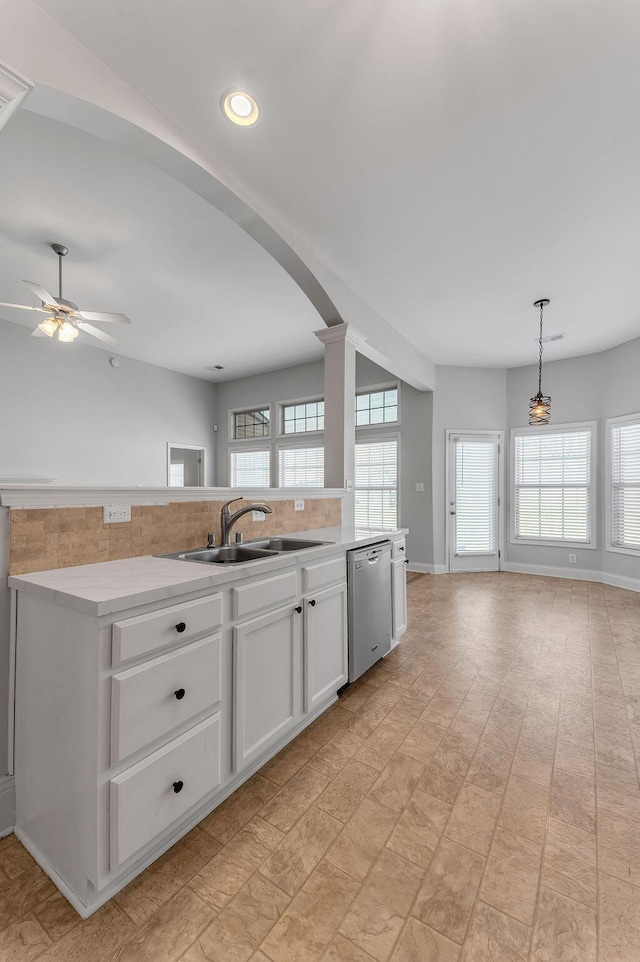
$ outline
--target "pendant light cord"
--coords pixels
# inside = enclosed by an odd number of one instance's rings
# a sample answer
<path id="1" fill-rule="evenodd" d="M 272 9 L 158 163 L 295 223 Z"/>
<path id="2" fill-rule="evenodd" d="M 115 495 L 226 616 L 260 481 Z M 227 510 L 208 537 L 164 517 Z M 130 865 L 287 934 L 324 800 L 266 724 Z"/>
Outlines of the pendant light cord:
<path id="1" fill-rule="evenodd" d="M 541 301 L 540 306 L 540 322 L 539 345 L 539 389 L 538 394 L 541 395 L 542 393 L 541 389 L 542 369 L 543 345 L 542 336 L 543 338 L 543 304 Z"/>

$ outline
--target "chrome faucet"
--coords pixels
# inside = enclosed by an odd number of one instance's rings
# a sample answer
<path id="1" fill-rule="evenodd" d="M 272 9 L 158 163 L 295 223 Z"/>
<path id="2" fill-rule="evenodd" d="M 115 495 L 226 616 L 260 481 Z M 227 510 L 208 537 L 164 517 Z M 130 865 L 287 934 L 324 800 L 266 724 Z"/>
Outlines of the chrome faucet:
<path id="1" fill-rule="evenodd" d="M 221 537 L 222 545 L 227 546 L 230 544 L 231 529 L 235 522 L 242 516 L 251 511 L 259 511 L 265 514 L 271 514 L 273 510 L 265 504 L 259 503 L 253 503 L 243 507 L 232 513 L 229 512 L 229 505 L 238 500 L 242 500 L 244 496 L 242 496 L 232 499 L 224 504 L 221 511 Z"/>

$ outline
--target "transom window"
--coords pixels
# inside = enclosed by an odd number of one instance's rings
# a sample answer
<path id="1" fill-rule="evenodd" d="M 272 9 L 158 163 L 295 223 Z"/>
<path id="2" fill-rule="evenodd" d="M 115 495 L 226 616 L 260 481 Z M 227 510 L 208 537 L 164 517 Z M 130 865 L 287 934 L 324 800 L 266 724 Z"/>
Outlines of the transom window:
<path id="1" fill-rule="evenodd" d="M 356 395 L 356 426 L 366 426 L 394 422 L 398 421 L 398 391 L 396 387 L 392 388 L 364 393 Z"/>
<path id="2" fill-rule="evenodd" d="M 514 433 L 515 526 L 514 537 L 516 541 L 535 542 L 560 542 L 591 545 L 592 493 L 592 425 L 550 430 L 544 428 Z"/>
<path id="3" fill-rule="evenodd" d="M 268 408 L 237 412 L 234 413 L 234 440 L 246 439 L 270 437 L 270 410 Z"/>
<path id="4" fill-rule="evenodd" d="M 640 415 L 625 419 L 617 419 L 610 423 L 610 483 L 611 487 L 610 512 L 610 547 L 627 551 L 640 552 Z"/>
<path id="5" fill-rule="evenodd" d="M 324 430 L 324 400 L 283 405 L 283 434 L 291 434 Z"/>

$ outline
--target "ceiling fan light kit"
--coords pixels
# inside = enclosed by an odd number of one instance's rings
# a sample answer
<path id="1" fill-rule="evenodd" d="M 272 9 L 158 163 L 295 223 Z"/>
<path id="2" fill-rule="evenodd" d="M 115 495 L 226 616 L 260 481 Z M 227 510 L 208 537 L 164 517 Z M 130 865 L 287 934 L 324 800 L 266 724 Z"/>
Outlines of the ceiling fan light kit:
<path id="1" fill-rule="evenodd" d="M 542 368 L 543 346 L 543 317 L 544 307 L 550 303 L 549 299 L 545 298 L 534 301 L 534 306 L 540 310 L 539 344 L 538 383 L 538 392 L 534 397 L 530 398 L 529 405 L 529 425 L 545 424 L 550 421 L 551 411 L 551 398 L 542 394 Z"/>
<path id="2" fill-rule="evenodd" d="M 62 297 L 62 258 L 69 253 L 68 247 L 54 242 L 51 247 L 59 260 L 59 296 L 54 298 L 46 289 L 30 281 L 23 281 L 41 301 L 42 306 L 38 307 L 0 302 L 0 306 L 43 313 L 48 315 L 31 334 L 35 336 L 57 337 L 60 343 L 72 343 L 81 331 L 111 346 L 118 344 L 117 339 L 86 322 L 97 321 L 103 323 L 113 323 L 130 324 L 131 322 L 125 314 L 80 311 L 75 303 Z"/>

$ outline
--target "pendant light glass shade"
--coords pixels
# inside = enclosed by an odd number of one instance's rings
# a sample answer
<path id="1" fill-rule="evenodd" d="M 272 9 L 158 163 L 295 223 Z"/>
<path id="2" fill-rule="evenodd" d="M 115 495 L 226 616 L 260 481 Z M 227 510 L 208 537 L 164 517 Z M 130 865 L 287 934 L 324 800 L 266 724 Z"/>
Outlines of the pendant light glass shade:
<path id="1" fill-rule="evenodd" d="M 534 307 L 539 307 L 540 311 L 539 344 L 539 365 L 538 392 L 534 397 L 530 398 L 529 405 L 529 425 L 549 423 L 551 415 L 551 397 L 542 394 L 542 366 L 543 344 L 543 313 L 544 307 L 550 303 L 548 299 L 541 299 L 534 302 Z"/>

